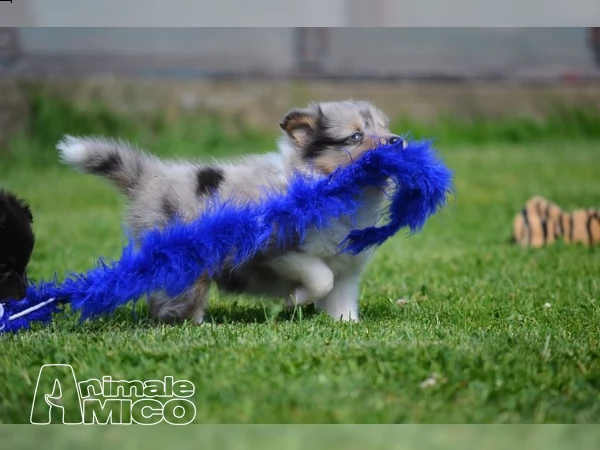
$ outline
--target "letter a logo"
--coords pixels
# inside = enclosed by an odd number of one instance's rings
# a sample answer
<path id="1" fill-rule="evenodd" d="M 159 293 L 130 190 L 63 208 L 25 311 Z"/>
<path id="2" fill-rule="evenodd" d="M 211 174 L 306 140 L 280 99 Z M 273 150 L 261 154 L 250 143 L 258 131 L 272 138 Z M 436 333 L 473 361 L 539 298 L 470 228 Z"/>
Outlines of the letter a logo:
<path id="1" fill-rule="evenodd" d="M 37 425 L 45 425 L 54 423 L 71 424 L 83 424 L 83 417 L 81 396 L 73 368 L 68 364 L 46 364 L 41 367 L 36 385 L 31 413 L 30 422 Z"/>

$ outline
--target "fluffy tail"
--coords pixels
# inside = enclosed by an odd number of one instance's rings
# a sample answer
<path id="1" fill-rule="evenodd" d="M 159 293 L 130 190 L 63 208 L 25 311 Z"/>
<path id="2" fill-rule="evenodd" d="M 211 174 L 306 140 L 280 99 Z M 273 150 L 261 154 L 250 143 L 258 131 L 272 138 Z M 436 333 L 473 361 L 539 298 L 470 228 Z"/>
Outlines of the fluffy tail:
<path id="1" fill-rule="evenodd" d="M 62 162 L 75 167 L 84 172 L 107 178 L 124 194 L 131 194 L 139 183 L 145 172 L 149 171 L 154 166 L 160 165 L 158 159 L 142 151 L 136 149 L 126 142 L 99 137 L 76 137 L 67 135 L 56 145 Z"/>

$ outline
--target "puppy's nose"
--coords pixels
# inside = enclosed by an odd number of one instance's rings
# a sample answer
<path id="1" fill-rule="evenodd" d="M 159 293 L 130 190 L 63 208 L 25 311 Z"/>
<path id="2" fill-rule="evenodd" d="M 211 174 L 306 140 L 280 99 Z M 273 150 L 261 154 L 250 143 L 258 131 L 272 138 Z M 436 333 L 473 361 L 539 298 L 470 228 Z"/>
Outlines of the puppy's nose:
<path id="1" fill-rule="evenodd" d="M 396 135 L 392 135 L 390 136 L 380 137 L 379 140 L 380 144 L 389 144 L 393 145 L 398 143 L 398 142 L 402 141 L 403 145 L 401 146 L 406 149 L 406 141 L 404 140 L 400 137 Z"/>

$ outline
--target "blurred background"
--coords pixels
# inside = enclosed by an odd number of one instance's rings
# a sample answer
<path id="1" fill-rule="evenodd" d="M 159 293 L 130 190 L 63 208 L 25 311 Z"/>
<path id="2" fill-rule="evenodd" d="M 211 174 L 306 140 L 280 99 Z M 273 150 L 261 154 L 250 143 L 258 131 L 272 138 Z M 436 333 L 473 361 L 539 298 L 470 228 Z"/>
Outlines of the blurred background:
<path id="1" fill-rule="evenodd" d="M 375 102 L 391 116 L 429 124 L 443 116 L 469 120 L 521 116 L 538 120 L 564 106 L 596 110 L 600 100 L 600 28 L 51 28 L 17 27 L 0 30 L 0 143 L 25 126 L 31 114 L 31 86 L 36 86 L 80 106 L 101 102 L 112 110 L 132 113 L 158 111 L 175 118 L 182 110 L 232 114 L 248 125 L 276 132 L 278 119 L 291 107 L 308 101 L 347 98 L 364 98 Z M 376 1 L 366 8 L 359 1 L 329 3 L 329 16 L 342 17 L 344 23 L 374 22 L 385 23 L 387 15 L 398 16 L 392 2 Z M 20 6 L 20 14 L 40 23 L 50 22 L 58 10 L 41 7 L 42 3 L 31 2 Z M 135 1 L 128 1 L 130 14 L 142 11 Z M 70 15 L 77 17 L 77 9 L 70 8 Z"/>
<path id="2" fill-rule="evenodd" d="M 457 79 L 472 78 L 501 79 L 554 79 L 564 77 L 597 77 L 600 73 L 600 43 L 596 29 L 582 28 L 167 28 L 11 28 L 2 30 L 0 42 L 4 70 L 17 75 L 91 75 L 103 73 L 140 76 L 163 75 L 182 77 L 238 77 L 242 76 L 283 77 L 314 76 L 332 78 L 358 79 L 368 77 L 388 79 L 407 78 Z"/>

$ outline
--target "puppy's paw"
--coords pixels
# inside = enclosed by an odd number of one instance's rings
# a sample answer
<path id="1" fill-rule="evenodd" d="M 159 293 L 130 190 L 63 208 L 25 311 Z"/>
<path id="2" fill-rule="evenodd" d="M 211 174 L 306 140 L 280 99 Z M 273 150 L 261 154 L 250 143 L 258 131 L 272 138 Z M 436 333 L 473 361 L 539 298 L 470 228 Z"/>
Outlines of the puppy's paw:
<path id="1" fill-rule="evenodd" d="M 305 306 L 314 302 L 311 296 L 309 291 L 304 287 L 297 287 L 294 291 L 287 299 L 286 305 L 291 308 L 301 306 Z"/>

